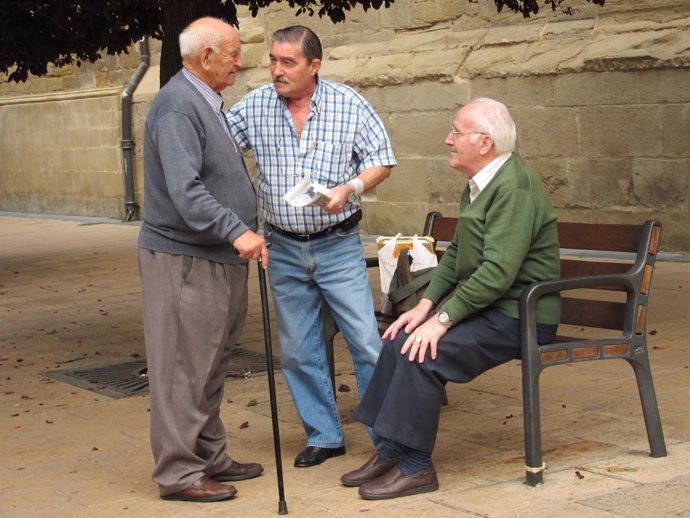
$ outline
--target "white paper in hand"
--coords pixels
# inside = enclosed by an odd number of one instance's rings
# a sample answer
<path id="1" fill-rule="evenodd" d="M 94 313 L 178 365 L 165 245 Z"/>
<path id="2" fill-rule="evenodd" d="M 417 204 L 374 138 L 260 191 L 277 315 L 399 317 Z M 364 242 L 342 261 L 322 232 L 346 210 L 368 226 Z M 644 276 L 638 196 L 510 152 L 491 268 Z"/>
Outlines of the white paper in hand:
<path id="1" fill-rule="evenodd" d="M 285 194 L 283 198 L 291 205 L 296 207 L 315 206 L 322 206 L 331 201 L 328 195 L 329 190 L 325 186 L 311 181 L 310 175 L 305 175 L 300 181 Z"/>

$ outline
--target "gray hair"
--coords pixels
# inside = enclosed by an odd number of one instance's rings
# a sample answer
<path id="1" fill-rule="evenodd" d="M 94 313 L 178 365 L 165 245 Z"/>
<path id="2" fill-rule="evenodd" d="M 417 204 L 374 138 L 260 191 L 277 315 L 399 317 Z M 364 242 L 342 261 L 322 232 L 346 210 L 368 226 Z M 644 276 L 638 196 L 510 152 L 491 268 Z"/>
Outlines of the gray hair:
<path id="1" fill-rule="evenodd" d="M 180 34 L 179 38 L 180 54 L 183 59 L 189 57 L 198 56 L 205 47 L 210 47 L 216 52 L 220 52 L 221 43 L 222 37 L 216 26 L 212 26 L 208 24 L 191 22 Z M 224 21 L 216 18 L 208 18 L 224 23 Z"/>
<path id="2" fill-rule="evenodd" d="M 478 132 L 489 134 L 493 139 L 495 149 L 498 154 L 510 153 L 514 150 L 516 139 L 516 126 L 506 106 L 502 103 L 489 98 L 477 98 L 470 101 L 466 106 L 473 105 L 478 105 L 481 109 L 477 111 L 474 117 L 474 130 Z"/>
<path id="3" fill-rule="evenodd" d="M 272 42 L 287 43 L 294 43 L 301 42 L 301 50 L 309 64 L 316 59 L 321 60 L 323 54 L 321 42 L 316 34 L 310 29 L 301 25 L 294 25 L 275 31 L 272 36 Z"/>

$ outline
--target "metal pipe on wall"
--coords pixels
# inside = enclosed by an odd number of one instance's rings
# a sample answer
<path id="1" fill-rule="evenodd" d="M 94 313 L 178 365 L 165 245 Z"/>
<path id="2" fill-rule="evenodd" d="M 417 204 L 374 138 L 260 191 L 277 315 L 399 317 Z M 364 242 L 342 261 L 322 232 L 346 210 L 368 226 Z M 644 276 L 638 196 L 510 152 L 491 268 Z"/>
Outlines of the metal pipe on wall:
<path id="1" fill-rule="evenodd" d="M 147 70 L 150 64 L 150 56 L 148 43 L 148 39 L 145 37 L 140 40 L 140 61 L 134 73 L 127 84 L 123 92 L 121 104 L 122 122 L 122 132 L 121 147 L 123 154 L 123 170 L 125 189 L 125 201 L 126 221 L 131 221 L 136 214 L 139 208 L 136 199 L 134 182 L 133 159 L 133 152 L 135 144 L 132 138 L 132 96 Z"/>

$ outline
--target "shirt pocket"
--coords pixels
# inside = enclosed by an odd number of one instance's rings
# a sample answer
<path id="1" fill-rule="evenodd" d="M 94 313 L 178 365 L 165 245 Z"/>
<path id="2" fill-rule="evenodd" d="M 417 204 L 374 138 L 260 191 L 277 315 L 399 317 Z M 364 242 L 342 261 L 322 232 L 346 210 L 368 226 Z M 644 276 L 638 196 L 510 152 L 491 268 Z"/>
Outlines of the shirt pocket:
<path id="1" fill-rule="evenodd" d="M 315 142 L 309 166 L 312 179 L 330 188 L 343 183 L 350 179 L 350 175 L 349 166 L 353 148 L 352 143 L 320 140 Z"/>

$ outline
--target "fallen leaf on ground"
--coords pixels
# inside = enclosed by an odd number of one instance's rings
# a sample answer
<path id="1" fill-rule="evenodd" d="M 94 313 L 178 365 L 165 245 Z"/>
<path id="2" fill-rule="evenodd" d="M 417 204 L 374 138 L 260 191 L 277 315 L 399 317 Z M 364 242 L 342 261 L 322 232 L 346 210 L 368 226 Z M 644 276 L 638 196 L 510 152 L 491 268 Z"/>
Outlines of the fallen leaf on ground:
<path id="1" fill-rule="evenodd" d="M 244 429 L 249 427 L 249 423 L 250 422 L 246 421 L 244 422 L 240 425 L 240 429 Z"/>
<path id="2" fill-rule="evenodd" d="M 252 399 L 247 403 L 247 407 L 250 407 L 258 405 L 258 401 L 256 399 Z"/>

